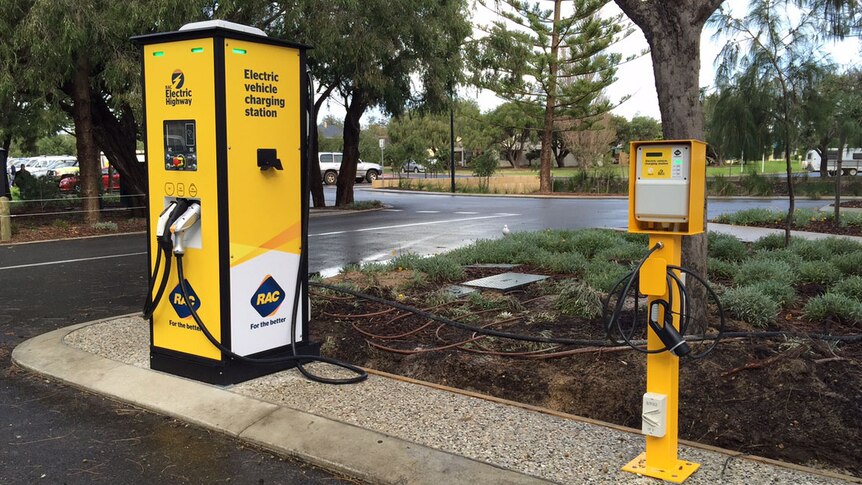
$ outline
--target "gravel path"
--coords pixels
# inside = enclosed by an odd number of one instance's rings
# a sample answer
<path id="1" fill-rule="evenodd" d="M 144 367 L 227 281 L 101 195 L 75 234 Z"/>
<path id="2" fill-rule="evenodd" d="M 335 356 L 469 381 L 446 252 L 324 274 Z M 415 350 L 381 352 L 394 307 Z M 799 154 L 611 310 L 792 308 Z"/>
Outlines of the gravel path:
<path id="1" fill-rule="evenodd" d="M 350 386 L 328 386 L 307 381 L 293 369 L 228 387 L 229 391 L 370 429 L 413 442 L 561 483 L 658 483 L 654 480 L 619 471 L 620 467 L 644 450 L 644 439 L 639 435 L 428 387 L 373 375 L 365 382 Z M 679 456 L 703 464 L 686 484 L 756 484 L 777 483 L 812 484 L 847 483 L 843 481 L 705 450 L 681 446 Z M 65 338 L 67 344 L 98 355 L 143 368 L 148 367 L 149 333 L 147 322 L 137 317 L 126 317 L 95 324 L 72 333 Z M 328 375 L 340 375 L 338 371 L 319 364 L 308 365 L 313 372 Z"/>

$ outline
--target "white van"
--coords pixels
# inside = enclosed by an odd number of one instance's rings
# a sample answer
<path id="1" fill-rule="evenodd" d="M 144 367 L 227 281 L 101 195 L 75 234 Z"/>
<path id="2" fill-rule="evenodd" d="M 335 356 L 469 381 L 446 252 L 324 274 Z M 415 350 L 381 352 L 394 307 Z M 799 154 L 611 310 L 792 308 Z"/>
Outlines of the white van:
<path id="1" fill-rule="evenodd" d="M 319 152 L 318 156 L 320 165 L 321 175 L 324 183 L 328 185 L 332 185 L 336 183 L 339 171 L 341 166 L 343 154 L 340 152 Z M 371 182 L 379 178 L 382 173 L 382 168 L 379 164 L 364 162 L 360 158 L 356 172 L 356 182 L 360 183 L 364 180 Z"/>

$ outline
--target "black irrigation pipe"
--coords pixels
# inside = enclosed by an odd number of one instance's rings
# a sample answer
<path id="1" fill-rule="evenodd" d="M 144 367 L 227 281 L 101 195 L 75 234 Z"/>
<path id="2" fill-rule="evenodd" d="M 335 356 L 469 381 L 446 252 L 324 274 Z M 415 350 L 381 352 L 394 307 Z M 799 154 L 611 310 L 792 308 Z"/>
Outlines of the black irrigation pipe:
<path id="1" fill-rule="evenodd" d="M 364 293 L 340 286 L 310 281 L 309 286 L 321 288 L 389 306 L 401 310 L 456 328 L 485 335 L 522 341 L 577 346 L 590 346 L 611 347 L 619 344 L 605 340 L 594 340 L 540 337 L 512 333 L 474 326 L 424 311 L 415 307 Z M 721 338 L 784 339 L 799 338 L 813 340 L 833 341 L 847 343 L 862 342 L 862 334 L 848 335 L 838 335 L 798 332 L 774 331 L 764 331 L 760 332 L 724 332 Z M 686 339 L 691 342 L 714 340 L 714 338 L 703 336 L 691 336 Z M 636 345 L 645 345 L 646 341 L 631 341 Z"/>

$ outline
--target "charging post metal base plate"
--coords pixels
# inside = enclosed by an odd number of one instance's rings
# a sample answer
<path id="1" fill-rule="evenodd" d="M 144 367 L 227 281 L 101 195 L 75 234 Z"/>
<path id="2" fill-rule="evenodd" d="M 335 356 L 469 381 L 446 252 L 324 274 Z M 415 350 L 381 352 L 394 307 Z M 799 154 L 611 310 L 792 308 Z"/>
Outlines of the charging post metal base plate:
<path id="1" fill-rule="evenodd" d="M 647 466 L 646 453 L 642 453 L 623 467 L 622 470 L 641 475 L 664 480 L 675 483 L 682 483 L 698 469 L 700 465 L 696 463 L 676 459 L 676 463 L 671 466 L 665 467 Z"/>

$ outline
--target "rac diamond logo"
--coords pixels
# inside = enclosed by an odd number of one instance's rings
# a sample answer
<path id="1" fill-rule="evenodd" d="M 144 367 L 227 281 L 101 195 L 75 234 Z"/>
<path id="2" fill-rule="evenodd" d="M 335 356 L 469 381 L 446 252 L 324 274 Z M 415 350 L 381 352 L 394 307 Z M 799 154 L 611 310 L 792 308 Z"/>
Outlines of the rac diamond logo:
<path id="1" fill-rule="evenodd" d="M 191 316 L 191 311 L 184 300 L 179 284 L 170 292 L 170 302 L 177 314 L 179 318 L 183 319 Z M 192 307 L 196 311 L 200 310 L 201 302 L 188 280 L 185 280 L 185 284 Z"/>
<path id="2" fill-rule="evenodd" d="M 271 275 L 267 275 L 257 290 L 252 296 L 251 300 L 251 304 L 260 316 L 265 318 L 275 314 L 284 301 L 286 296 L 284 291 Z"/>

